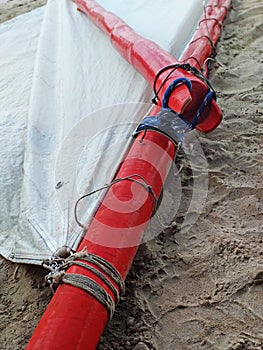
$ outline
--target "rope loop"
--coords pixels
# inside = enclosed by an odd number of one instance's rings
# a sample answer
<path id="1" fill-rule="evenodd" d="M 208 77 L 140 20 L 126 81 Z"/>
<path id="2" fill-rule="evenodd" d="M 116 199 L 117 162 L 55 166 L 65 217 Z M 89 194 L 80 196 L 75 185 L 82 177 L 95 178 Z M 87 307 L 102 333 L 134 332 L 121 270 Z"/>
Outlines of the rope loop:
<path id="1" fill-rule="evenodd" d="M 212 40 L 209 35 L 201 35 L 201 36 L 193 40 L 188 44 L 191 45 L 196 42 L 204 38 L 207 39 L 210 44 L 213 50 L 214 48 L 215 50 L 215 46 Z"/>
<path id="2" fill-rule="evenodd" d="M 203 23 L 208 21 L 212 21 L 211 20 L 216 22 L 216 23 L 220 28 L 221 30 L 222 24 L 217 18 L 213 17 L 208 17 L 210 18 L 203 18 L 203 19 L 199 21 L 199 26 Z"/>
<path id="3" fill-rule="evenodd" d="M 77 211 L 79 203 L 85 198 L 86 198 L 92 195 L 105 189 L 109 189 L 110 188 L 115 184 L 125 180 L 129 181 L 134 182 L 140 185 L 147 191 L 151 194 L 153 199 L 154 205 L 154 209 L 156 209 L 158 201 L 158 199 L 155 194 L 152 188 L 147 182 L 145 178 L 138 174 L 132 174 L 126 177 L 114 179 L 110 184 L 106 184 L 103 186 L 80 197 L 76 202 L 74 209 L 74 212 L 75 220 L 79 226 L 83 228 L 83 229 L 87 229 L 87 228 L 83 223 L 82 224 L 78 218 Z M 136 177 L 138 178 L 140 179 L 136 179 Z"/>

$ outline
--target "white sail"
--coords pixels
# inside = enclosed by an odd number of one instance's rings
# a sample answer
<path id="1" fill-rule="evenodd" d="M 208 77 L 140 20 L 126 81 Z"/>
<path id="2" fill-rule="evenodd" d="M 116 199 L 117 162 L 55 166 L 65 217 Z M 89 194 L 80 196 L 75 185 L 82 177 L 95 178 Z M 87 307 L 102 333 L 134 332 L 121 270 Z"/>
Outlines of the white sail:
<path id="1" fill-rule="evenodd" d="M 76 6 L 72 1 L 50 0 L 45 7 L 19 17 L 0 26 L 0 143 L 1 170 L 0 179 L 1 207 L 0 212 L 0 254 L 13 261 L 39 264 L 59 247 L 65 244 L 75 247 L 82 235 L 82 229 L 75 224 L 74 205 L 81 195 L 110 181 L 130 139 L 135 126 L 149 109 L 152 89 L 147 83 L 114 49 L 105 35 L 83 14 L 75 10 Z M 203 1 L 198 0 L 178 1 L 137 1 L 127 2 L 122 0 L 108 1 L 100 0 L 100 4 L 118 15 L 141 35 L 154 41 L 164 49 L 179 57 L 193 34 L 203 10 Z M 79 208 L 80 219 L 87 224 L 99 202 L 99 196 L 93 196 Z"/>

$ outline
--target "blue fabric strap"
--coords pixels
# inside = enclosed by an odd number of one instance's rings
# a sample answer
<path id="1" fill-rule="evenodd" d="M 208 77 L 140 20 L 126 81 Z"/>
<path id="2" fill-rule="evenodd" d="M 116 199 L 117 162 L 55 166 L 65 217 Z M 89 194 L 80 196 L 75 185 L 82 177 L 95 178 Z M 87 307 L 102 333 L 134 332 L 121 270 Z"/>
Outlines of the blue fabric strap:
<path id="1" fill-rule="evenodd" d="M 187 132 L 191 131 L 191 129 L 187 123 L 177 114 L 169 108 L 162 108 L 160 112 L 159 112 L 157 116 L 148 116 L 143 119 L 137 128 L 135 132 L 136 133 L 148 130 L 153 130 L 163 134 L 167 137 L 171 139 L 175 144 L 181 143 L 184 141 L 184 137 Z"/>
<path id="2" fill-rule="evenodd" d="M 175 80 L 168 86 L 168 87 L 165 92 L 162 101 L 162 107 L 165 108 L 169 108 L 168 105 L 169 99 L 172 93 L 175 89 L 179 85 L 183 83 L 184 84 L 188 87 L 188 88 L 191 93 L 192 88 L 192 84 L 190 80 L 185 78 L 179 78 Z"/>

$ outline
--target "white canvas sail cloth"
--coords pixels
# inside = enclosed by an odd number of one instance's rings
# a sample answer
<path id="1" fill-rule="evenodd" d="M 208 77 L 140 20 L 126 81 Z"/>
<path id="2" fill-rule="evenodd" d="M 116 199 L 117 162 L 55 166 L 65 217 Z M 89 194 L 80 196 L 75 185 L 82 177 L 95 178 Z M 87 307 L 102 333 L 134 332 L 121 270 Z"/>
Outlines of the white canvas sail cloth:
<path id="1" fill-rule="evenodd" d="M 0 185 L 1 200 L 0 219 L 0 254 L 13 261 L 39 264 L 43 259 L 48 257 L 59 247 L 65 244 L 75 247 L 81 238 L 82 230 L 75 223 L 73 211 L 76 200 L 83 194 L 110 181 L 114 173 L 136 124 L 141 120 L 150 105 L 137 103 L 150 101 L 151 88 L 144 80 L 114 49 L 105 35 L 83 14 L 76 11 L 76 6 L 73 2 L 65 0 L 50 0 L 44 9 L 39 9 L 0 26 L 0 147 L 1 164 Z M 110 1 L 100 0 L 100 4 L 120 16 L 141 35 L 154 41 L 168 51 L 179 57 L 196 28 L 203 9 L 203 2 L 199 0 L 179 1 L 135 0 L 128 3 L 121 0 Z M 98 204 L 98 197 L 94 196 L 80 208 L 79 219 L 86 224 L 91 219 L 92 213 Z"/>

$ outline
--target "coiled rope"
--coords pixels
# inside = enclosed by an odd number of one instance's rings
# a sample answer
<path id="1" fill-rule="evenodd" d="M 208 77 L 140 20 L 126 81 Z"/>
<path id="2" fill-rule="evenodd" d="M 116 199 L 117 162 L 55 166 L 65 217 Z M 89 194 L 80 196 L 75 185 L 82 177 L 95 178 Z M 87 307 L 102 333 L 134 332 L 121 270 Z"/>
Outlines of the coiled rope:
<path id="1" fill-rule="evenodd" d="M 120 297 L 125 291 L 125 283 L 120 273 L 113 265 L 103 258 L 97 255 L 93 254 L 87 252 L 86 246 L 82 251 L 73 253 L 65 259 L 58 256 L 54 256 L 49 260 L 44 261 L 42 265 L 50 271 L 48 275 L 45 278 L 46 282 L 50 285 L 53 290 L 60 284 L 63 283 L 79 288 L 83 290 L 92 296 L 104 306 L 108 312 L 110 320 L 114 313 L 116 304 L 120 301 Z M 81 274 L 71 273 L 67 273 L 66 270 L 73 265 L 79 266 L 91 272 L 95 275 L 107 286 L 114 296 L 114 300 L 111 296 L 102 286 L 91 278 Z M 90 263 L 98 268 L 92 267 L 89 263 Z"/>

